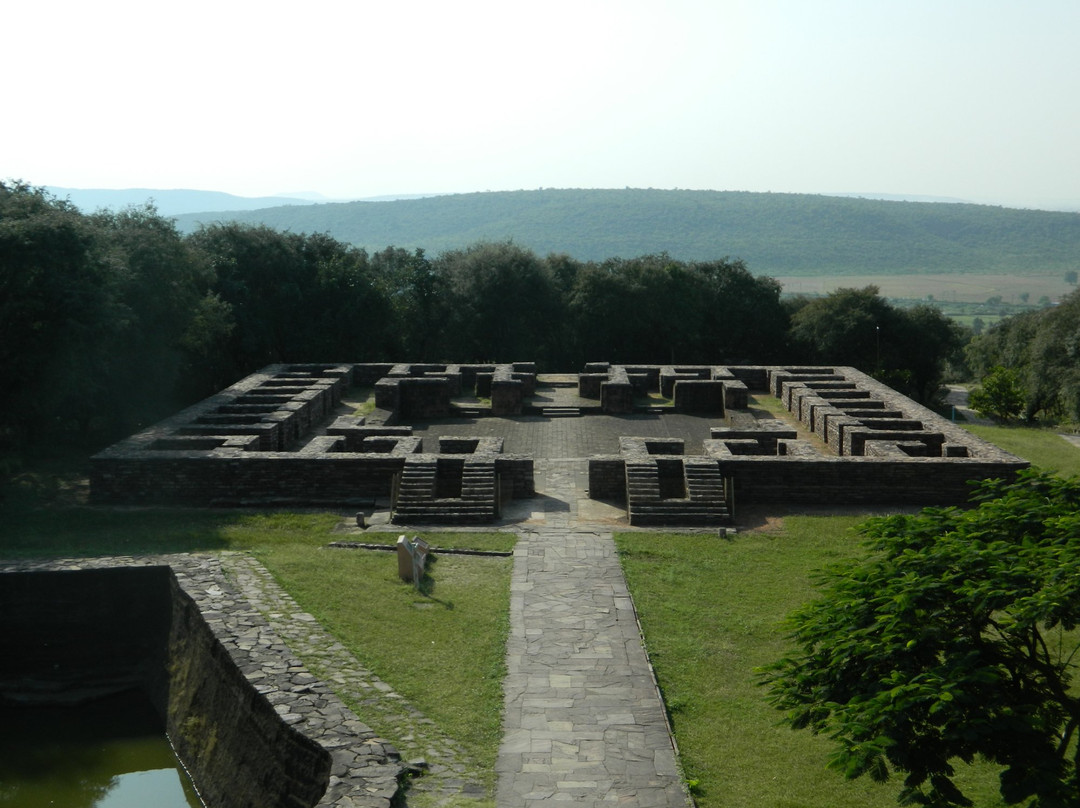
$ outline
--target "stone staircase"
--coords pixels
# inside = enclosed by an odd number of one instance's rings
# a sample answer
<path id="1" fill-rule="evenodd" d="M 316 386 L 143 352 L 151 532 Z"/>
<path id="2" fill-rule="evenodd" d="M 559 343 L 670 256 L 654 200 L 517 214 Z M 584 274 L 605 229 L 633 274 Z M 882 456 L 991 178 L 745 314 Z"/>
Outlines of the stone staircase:
<path id="1" fill-rule="evenodd" d="M 406 459 L 398 487 L 397 497 L 392 516 L 393 523 L 434 524 L 474 524 L 490 522 L 498 516 L 498 487 L 494 459 L 465 459 L 461 471 L 460 497 L 438 497 L 440 487 L 438 458 L 431 455 L 416 455 Z"/>
<path id="2" fill-rule="evenodd" d="M 546 406 L 541 408 L 541 415 L 552 418 L 559 417 L 577 417 L 581 416 L 581 408 L 574 406 Z"/>
<path id="3" fill-rule="evenodd" d="M 708 458 L 686 457 L 682 463 L 686 496 L 682 498 L 664 498 L 661 494 L 661 483 L 658 464 L 653 460 L 627 460 L 625 464 L 626 474 L 628 515 L 630 524 L 636 526 L 716 526 L 731 522 L 725 498 L 724 480 L 715 461 Z"/>

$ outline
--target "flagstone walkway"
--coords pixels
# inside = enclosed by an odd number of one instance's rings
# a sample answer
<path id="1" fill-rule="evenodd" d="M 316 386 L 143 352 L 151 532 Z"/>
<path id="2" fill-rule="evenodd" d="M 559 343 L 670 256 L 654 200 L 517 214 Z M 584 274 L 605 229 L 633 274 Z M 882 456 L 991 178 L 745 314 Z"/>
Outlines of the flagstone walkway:
<path id="1" fill-rule="evenodd" d="M 504 737 L 496 767 L 499 777 L 496 804 L 501 808 L 535 805 L 543 801 L 571 801 L 578 805 L 688 806 L 661 700 L 641 641 L 635 614 L 617 559 L 611 534 L 582 528 L 544 528 L 524 533 L 517 545 L 511 595 L 511 634 L 508 644 L 508 673 L 505 685 Z"/>
<path id="2" fill-rule="evenodd" d="M 521 531 L 515 550 L 505 693 L 504 736 L 497 763 L 499 808 L 517 808 L 545 801 L 571 801 L 579 805 L 614 804 L 644 808 L 685 808 L 691 804 L 679 776 L 673 741 L 652 671 L 642 644 L 638 625 L 608 525 L 589 523 L 588 501 L 581 483 L 586 461 L 548 461 L 539 465 L 537 487 L 546 504 Z"/>

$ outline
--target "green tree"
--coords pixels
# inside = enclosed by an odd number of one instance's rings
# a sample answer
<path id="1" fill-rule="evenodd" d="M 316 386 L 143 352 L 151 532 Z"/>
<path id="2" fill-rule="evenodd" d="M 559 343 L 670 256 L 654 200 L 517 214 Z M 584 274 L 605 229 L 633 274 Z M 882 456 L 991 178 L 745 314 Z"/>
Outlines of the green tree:
<path id="1" fill-rule="evenodd" d="M 411 252 L 401 248 L 388 247 L 371 255 L 372 271 L 389 301 L 395 317 L 395 328 L 400 336 L 400 344 L 404 356 L 419 361 L 436 358 L 446 336 L 445 332 L 451 307 L 449 283 L 445 275 L 426 256 L 422 248 Z"/>
<path id="2" fill-rule="evenodd" d="M 1023 393 L 1025 419 L 1032 420 L 1043 415 L 1080 421 L 1080 291 L 1074 291 L 1063 298 L 1058 306 L 1026 312 L 1002 321 L 971 342 L 965 350 L 969 365 L 976 376 L 989 375 L 996 366 L 1008 368 L 1015 372 Z"/>
<path id="3" fill-rule="evenodd" d="M 852 365 L 917 400 L 928 404 L 935 403 L 946 366 L 958 352 L 962 343 L 962 329 L 933 306 L 922 304 L 909 310 L 899 309 L 880 297 L 876 285 L 860 289 L 842 288 L 822 297 L 793 305 L 790 334 L 795 353 L 793 360 L 821 364 Z"/>
<path id="4" fill-rule="evenodd" d="M 46 432 L 69 420 L 71 406 L 82 409 L 82 402 L 97 399 L 106 388 L 105 366 L 109 363 L 109 349 L 126 316 L 118 290 L 122 266 L 106 259 L 100 232 L 74 207 L 26 184 L 0 184 L 0 365 L 4 367 L 5 381 L 0 388 L 0 442 L 20 453 L 22 446 L 41 442 Z"/>
<path id="5" fill-rule="evenodd" d="M 690 266 L 701 282 L 694 295 L 703 308 L 701 337 L 695 351 L 698 363 L 719 362 L 769 364 L 785 361 L 789 356 L 788 336 L 790 318 L 780 298 L 782 287 L 772 277 L 752 275 L 743 261 L 724 258 L 718 261 L 695 263 Z"/>
<path id="6" fill-rule="evenodd" d="M 113 332 L 96 367 L 96 378 L 88 385 L 84 382 L 68 409 L 86 418 L 106 415 L 119 435 L 160 418 L 187 401 L 178 391 L 189 386 L 185 377 L 192 371 L 186 347 L 196 340 L 219 341 L 228 333 L 228 326 L 214 321 L 215 329 L 199 336 L 192 329 L 209 329 L 212 322 L 201 318 L 215 277 L 204 255 L 178 233 L 173 220 L 160 216 L 151 204 L 115 212 L 97 212 L 89 220 L 97 231 L 103 257 L 110 264 L 117 307 Z M 192 390 L 197 395 L 209 394 L 213 389 Z"/>
<path id="7" fill-rule="evenodd" d="M 7 380 L 0 393 L 0 442 L 14 447 L 114 439 L 168 412 L 186 400 L 177 397 L 178 386 L 189 370 L 187 346 L 195 335 L 199 312 L 208 305 L 213 277 L 202 254 L 179 235 L 172 221 L 159 216 L 153 206 L 88 215 L 38 189 L 16 183 L 0 186 L 0 358 Z M 200 338 L 213 341 L 223 332 L 219 329 Z"/>
<path id="8" fill-rule="evenodd" d="M 788 315 L 780 299 L 780 284 L 768 277 L 754 277 L 741 261 L 726 259 L 709 262 L 681 262 L 663 253 L 628 259 L 610 259 L 599 264 L 588 264 L 576 273 L 568 304 L 578 342 L 577 361 L 604 359 L 620 362 L 645 363 L 779 362 L 787 339 Z"/>
<path id="9" fill-rule="evenodd" d="M 936 404 L 941 390 L 943 377 L 947 367 L 961 365 L 963 357 L 962 348 L 965 341 L 964 329 L 935 306 L 921 304 L 908 309 L 898 309 L 895 340 L 887 340 L 883 361 L 887 363 L 883 369 L 883 380 L 913 398 L 927 404 Z"/>
<path id="10" fill-rule="evenodd" d="M 444 252 L 434 261 L 436 273 L 447 279 L 452 300 L 446 341 L 440 347 L 445 353 L 443 360 L 508 362 L 522 360 L 535 360 L 543 366 L 550 366 L 559 331 L 564 327 L 558 292 L 549 268 L 532 252 L 510 242 L 482 243 L 464 249 Z"/>
<path id="11" fill-rule="evenodd" d="M 971 391 L 968 404 L 976 411 L 983 415 L 1008 421 L 1017 418 L 1024 412 L 1025 402 L 1024 391 L 1014 370 L 999 366 L 992 369 L 990 373 L 983 378 L 979 387 Z"/>
<path id="12" fill-rule="evenodd" d="M 227 306 L 234 326 L 219 350 L 229 360 L 222 364 L 231 380 L 271 363 L 286 362 L 362 361 L 383 359 L 396 348 L 390 307 L 384 290 L 376 281 L 365 251 L 344 244 L 326 235 L 283 233 L 270 228 L 230 224 L 209 226 L 189 237 L 192 243 L 207 256 L 218 278 L 213 289 L 218 301 L 213 311 L 220 313 L 221 306 Z"/>
<path id="13" fill-rule="evenodd" d="M 894 770 L 905 774 L 899 802 L 943 807 L 972 805 L 953 781 L 956 765 L 981 758 L 1001 767 L 1000 790 L 1007 805 L 1029 800 L 1037 808 L 1060 808 L 1080 804 L 1080 754 L 1076 738 L 1080 722 L 1080 696 L 1075 689 L 1080 618 L 1080 482 L 1029 470 L 1013 481 L 991 480 L 980 484 L 970 509 L 926 509 L 919 514 L 873 518 L 862 526 L 869 552 L 866 557 L 835 566 L 822 577 L 822 596 L 790 617 L 798 652 L 762 671 L 772 700 L 793 727 L 826 733 L 838 742 L 829 765 L 850 778 L 866 774 L 883 781 Z"/>
<path id="14" fill-rule="evenodd" d="M 849 365 L 871 373 L 881 370 L 884 366 L 882 350 L 887 354 L 895 343 L 899 319 L 896 310 L 880 297 L 878 286 L 868 286 L 861 289 L 843 288 L 807 302 L 791 316 L 791 337 L 803 360 L 810 362 Z"/>

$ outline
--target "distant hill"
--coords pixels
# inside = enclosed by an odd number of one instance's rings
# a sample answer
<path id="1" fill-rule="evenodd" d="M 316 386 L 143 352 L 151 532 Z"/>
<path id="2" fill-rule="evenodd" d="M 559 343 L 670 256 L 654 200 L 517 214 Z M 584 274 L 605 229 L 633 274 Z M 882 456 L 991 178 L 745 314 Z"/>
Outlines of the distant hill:
<path id="1" fill-rule="evenodd" d="M 160 215 L 167 216 L 176 216 L 204 211 L 214 211 L 218 214 L 261 209 L 284 206 L 322 204 L 330 202 L 363 201 L 384 201 L 421 198 L 425 195 L 380 196 L 361 199 L 333 200 L 324 198 L 320 195 L 303 193 L 258 197 L 246 197 L 220 192 L 184 189 L 80 189 L 51 186 L 45 186 L 45 190 L 60 199 L 67 199 L 85 213 L 91 213 L 104 208 L 117 210 L 130 206 L 140 206 L 152 201 Z"/>
<path id="2" fill-rule="evenodd" d="M 223 213 L 290 205 L 312 205 L 312 200 L 290 196 L 244 197 L 220 192 L 180 189 L 80 189 L 46 186 L 46 190 L 60 199 L 66 199 L 84 212 L 91 213 L 104 208 L 116 210 L 134 205 L 140 206 L 152 201 L 160 215 L 170 216 L 208 210 L 219 211 Z"/>
<path id="3" fill-rule="evenodd" d="M 420 246 L 432 254 L 481 241 L 511 240 L 540 254 L 565 253 L 584 261 L 665 252 L 681 260 L 709 260 L 726 256 L 743 258 L 755 274 L 783 275 L 937 273 L 954 272 L 1045 274 L 1080 269 L 1080 214 L 985 206 L 794 194 L 636 189 L 618 190 L 547 190 L 475 193 L 389 201 L 271 207 L 259 210 L 177 215 L 178 227 L 188 232 L 204 222 L 238 221 L 298 232 L 325 232 L 340 240 L 376 251 L 390 245 L 412 249 Z"/>

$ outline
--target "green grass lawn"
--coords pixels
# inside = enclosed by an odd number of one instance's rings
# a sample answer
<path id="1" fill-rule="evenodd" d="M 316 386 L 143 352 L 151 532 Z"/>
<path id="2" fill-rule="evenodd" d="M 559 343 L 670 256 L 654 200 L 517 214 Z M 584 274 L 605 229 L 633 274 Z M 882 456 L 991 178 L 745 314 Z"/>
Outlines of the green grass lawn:
<path id="1" fill-rule="evenodd" d="M 964 424 L 965 428 L 977 436 L 994 444 L 1045 469 L 1067 476 L 1080 475 L 1080 449 L 1051 430 L 1019 426 L 990 426 Z"/>
<path id="2" fill-rule="evenodd" d="M 862 517 L 787 517 L 780 532 L 743 533 L 726 540 L 707 534 L 624 533 L 615 535 L 622 562 L 644 630 L 647 647 L 668 706 L 685 771 L 700 808 L 873 808 L 896 805 L 900 777 L 882 785 L 865 778 L 849 781 L 825 766 L 832 747 L 829 739 L 780 725 L 781 714 L 769 705 L 754 670 L 790 652 L 784 617 L 813 596 L 814 570 L 860 551 L 859 537 L 849 531 Z M 978 766 L 965 773 L 964 789 L 981 807 L 1001 806 L 995 772 Z"/>
<path id="3" fill-rule="evenodd" d="M 398 579 L 396 554 L 371 551 L 332 549 L 303 542 L 268 543 L 264 540 L 251 549 L 287 591 L 366 666 L 427 715 L 446 734 L 462 743 L 489 778 L 488 787 L 494 787 L 493 767 L 501 737 L 502 691 L 512 558 L 438 555 L 429 564 L 422 593 Z M 361 712 L 361 717 L 380 733 L 414 756 L 425 757 L 425 749 L 411 749 L 394 726 L 382 726 Z M 474 547 L 492 534 L 456 534 L 457 541 L 447 541 L 443 533 L 426 536 L 433 545 Z M 503 548 L 511 537 L 498 533 Z"/>
<path id="4" fill-rule="evenodd" d="M 9 502 L 1 513 L 5 526 L 0 538 L 0 559 L 247 550 L 255 555 L 295 599 L 370 669 L 433 720 L 443 732 L 459 741 L 482 769 L 492 773 L 501 733 L 502 688 L 512 558 L 443 555 L 431 564 L 423 594 L 398 578 L 396 557 L 392 553 L 327 548 L 327 544 L 337 538 L 358 538 L 333 533 L 343 517 L 333 513 L 295 512 L 258 513 L 193 509 L 117 509 L 41 506 Z M 476 532 L 427 534 L 432 546 L 506 550 L 513 547 L 513 534 Z M 378 726 L 378 719 L 361 714 L 361 719 L 406 752 L 410 746 L 392 726 Z M 364 535 L 364 542 L 394 543 L 398 534 Z"/>

